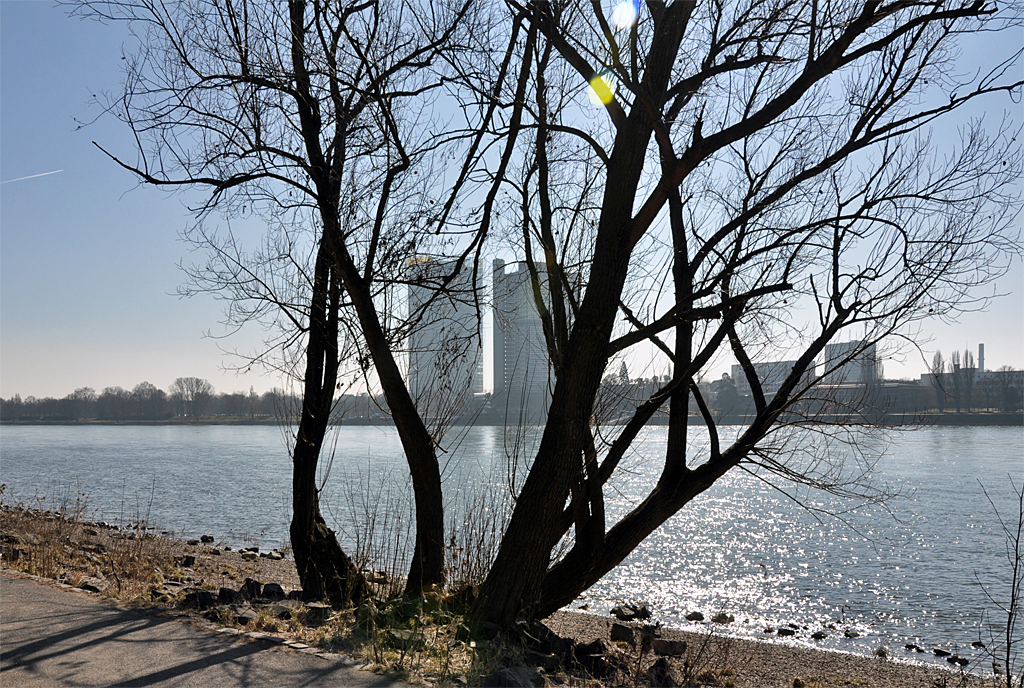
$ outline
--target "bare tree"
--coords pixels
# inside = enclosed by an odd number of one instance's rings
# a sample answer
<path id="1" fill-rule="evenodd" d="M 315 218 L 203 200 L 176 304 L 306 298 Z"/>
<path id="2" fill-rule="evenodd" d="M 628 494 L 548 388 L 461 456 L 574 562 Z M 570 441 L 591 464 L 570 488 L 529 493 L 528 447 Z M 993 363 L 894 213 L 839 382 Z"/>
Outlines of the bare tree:
<path id="1" fill-rule="evenodd" d="M 170 394 L 181 400 L 183 415 L 196 419 L 202 417 L 213 397 L 214 389 L 211 383 L 204 379 L 193 377 L 179 377 L 169 387 Z"/>
<path id="2" fill-rule="evenodd" d="M 67 397 L 72 401 L 73 407 L 73 414 L 76 419 L 85 419 L 93 416 L 97 396 L 94 389 L 89 387 L 83 387 L 77 389 Z"/>
<path id="3" fill-rule="evenodd" d="M 963 357 L 963 364 L 960 370 L 960 374 L 962 379 L 961 386 L 964 399 L 964 404 L 967 411 L 973 410 L 976 404 L 975 393 L 975 381 L 977 370 L 973 352 L 969 349 L 965 349 Z"/>
<path id="4" fill-rule="evenodd" d="M 95 403 L 97 418 L 107 420 L 127 420 L 130 416 L 131 393 L 118 386 L 104 388 L 97 398 Z"/>
<path id="5" fill-rule="evenodd" d="M 947 393 L 945 388 L 944 375 L 946 371 L 946 365 L 941 352 L 937 350 L 933 357 L 929 370 L 931 377 L 931 384 L 935 394 L 936 404 L 938 411 L 942 412 L 945 408 Z"/>
<path id="6" fill-rule="evenodd" d="M 1010 366 L 1004 365 L 997 370 L 1001 409 L 1005 412 L 1012 412 L 1020 409 L 1024 400 L 1024 374 Z"/>
<path id="7" fill-rule="evenodd" d="M 135 386 L 131 393 L 137 416 L 146 419 L 158 419 L 165 413 L 166 393 L 148 382 L 142 382 Z"/>
<path id="8" fill-rule="evenodd" d="M 250 389 L 245 398 L 244 405 L 244 414 L 249 416 L 250 418 L 254 418 L 256 414 L 256 410 L 259 402 L 259 395 L 255 393 L 254 388 L 250 385 Z"/>
<path id="9" fill-rule="evenodd" d="M 1007 567 L 1008 588 L 1004 593 L 982 585 L 984 593 L 1006 619 L 998 636 L 993 636 L 987 651 L 992 658 L 998 684 L 1010 688 L 1024 688 L 1024 659 L 1020 649 L 1024 641 L 1022 617 L 1024 601 L 1024 485 L 1016 485 L 1012 477 L 1008 475 L 1008 484 L 1016 500 L 1016 513 L 1005 517 L 1001 514 L 983 484 L 982 489 L 991 506 L 1004 538 Z"/>
<path id="10" fill-rule="evenodd" d="M 1020 94 L 1021 83 L 1010 76 L 1020 54 L 994 57 L 987 71 L 960 77 L 951 58 L 962 35 L 1019 26 L 1019 6 L 898 0 L 647 2 L 635 17 L 606 17 L 599 3 L 507 2 L 505 6 L 420 4 L 227 3 L 194 1 L 185 5 L 84 3 L 87 11 L 143 22 L 143 53 L 129 65 L 127 91 L 115 110 L 139 135 L 141 159 L 126 165 L 148 184 L 212 188 L 193 236 L 213 252 L 212 262 L 193 271 L 194 284 L 228 297 L 232 323 L 261 319 L 278 328 L 282 368 L 301 367 L 305 399 L 294 454 L 292 541 L 304 587 L 342 599 L 358 594 L 358 580 L 319 513 L 315 473 L 341 361 L 352 360 L 381 386 L 405 448 L 416 498 L 417 536 L 407 591 L 443 580 L 443 516 L 436 446 L 399 372 L 398 348 L 429 309 L 430 298 L 396 326 L 396 286 L 416 282 L 407 258 L 424 252 L 454 256 L 451 273 L 431 288 L 442 299 L 465 265 L 474 270 L 488 237 L 523 254 L 548 356 L 550 409 L 523 483 L 513 480 L 515 507 L 471 616 L 509 627 L 517 617 L 543 616 L 566 604 L 624 559 L 643 539 L 729 471 L 744 470 L 781 489 L 780 479 L 853 497 L 875 498 L 868 457 L 844 461 L 829 448 L 846 430 L 816 426 L 822 439 L 811 442 L 800 425 L 816 419 L 802 405 L 816 379 L 875 356 L 887 336 L 909 337 L 914 323 L 977 306 L 973 288 L 1001 274 L 1018 246 L 1012 228 L 1021 160 L 1012 125 L 968 124 L 958 145 L 941 151 L 928 134 L 930 125 L 980 98 Z M 637 346 L 661 352 L 672 373 L 615 428 L 593 426 L 601 380 Z M 607 523 L 603 500 L 636 437 L 657 412 L 669 417 L 662 472 L 641 501 L 615 523 Z M 735 440 L 719 431 L 703 380 L 720 349 L 732 352 L 754 407 Z M 216 210 L 243 218 L 255 206 L 270 226 L 258 256 L 248 256 L 234 236 L 217 237 L 201 222 Z M 418 120 L 442 85 L 462 98 L 456 117 Z M 781 383 L 768 393 L 757 364 L 784 352 L 793 363 Z M 707 448 L 689 446 L 691 400 L 709 431 Z M 824 355 L 830 342 L 854 338 L 839 358 Z M 597 113 L 579 111 L 588 88 Z"/>
<path id="11" fill-rule="evenodd" d="M 507 235 L 539 273 L 558 276 L 550 290 L 535 290 L 555 380 L 548 419 L 495 560 L 472 614 L 508 627 L 518 615 L 543 616 L 565 605 L 616 565 L 650 533 L 730 470 L 748 470 L 773 485 L 780 479 L 866 498 L 879 495 L 866 487 L 871 461 L 843 465 L 823 444 L 810 456 L 793 443 L 793 425 L 811 419 L 799 410 L 813 380 L 861 358 L 875 359 L 875 350 L 889 335 L 906 335 L 914 322 L 972 307 L 972 288 L 1002 272 L 1008 253 L 1018 251 L 1011 224 L 1018 203 L 1011 187 L 1021 168 L 1013 128 L 967 127 L 958 146 L 937 158 L 927 127 L 979 96 L 1021 89 L 1007 70 L 1016 54 L 973 79 L 958 79 L 948 55 L 962 33 L 1006 29 L 1019 21 L 1018 6 L 999 10 L 982 2 L 739 2 L 644 3 L 636 19 L 615 26 L 598 5 L 546 2 L 510 4 L 530 26 L 518 52 L 522 67 L 514 86 L 525 96 L 509 106 L 531 127 L 521 164 L 510 174 L 520 212 L 508 220 Z M 596 429 L 591 424 L 600 382 L 614 357 L 641 344 L 661 351 L 673 364 L 672 378 L 638 406 L 623 427 Z M 603 498 L 635 437 L 659 409 L 670 416 L 662 472 L 639 503 L 615 524 L 606 521 Z M 751 419 L 731 444 L 720 434 L 699 376 L 723 347 L 737 359 L 752 397 Z M 784 352 L 795 363 L 773 394 L 766 393 L 756 364 Z M 705 450 L 687 442 L 690 400 L 694 400 L 711 438 Z M 814 370 L 828 344 L 848 332 L 857 334 L 843 359 Z M 581 116 L 566 104 L 585 83 L 602 115 Z M 577 289 L 566 276 L 585 276 Z"/>
<path id="12" fill-rule="evenodd" d="M 209 191 L 185 237 L 208 252 L 209 262 L 188 268 L 187 293 L 211 292 L 227 300 L 227 324 L 234 328 L 257 320 L 271 332 L 267 350 L 250 354 L 242 365 L 264 364 L 291 376 L 303 386 L 303 404 L 293 450 L 293 515 L 291 539 L 304 589 L 340 603 L 360 596 L 365 586 L 319 511 L 318 465 L 336 391 L 352 376 L 381 387 L 405 448 L 416 504 L 417 537 L 408 577 L 409 592 L 444 581 L 444 520 L 436 437 L 419 415 L 401 374 L 400 348 L 433 299 L 403 318 L 398 287 L 417 281 L 407 260 L 417 254 L 459 253 L 450 274 L 440 276 L 436 299 L 466 266 L 474 273 L 482 242 L 467 230 L 460 192 L 488 150 L 468 105 L 462 109 L 463 129 L 449 126 L 432 108 L 452 88 L 449 62 L 472 41 L 470 2 L 362 2 L 207 0 L 116 2 L 73 2 L 82 15 L 127 22 L 139 40 L 140 50 L 128 56 L 123 96 L 108 103 L 110 110 L 132 128 L 139 145 L 134 162 L 110 156 L 149 185 Z M 209 220 L 219 213 L 230 219 L 257 217 L 268 229 L 256 249 L 231 229 L 217 230 Z M 458 152 L 466 165 L 450 178 L 439 162 Z"/>

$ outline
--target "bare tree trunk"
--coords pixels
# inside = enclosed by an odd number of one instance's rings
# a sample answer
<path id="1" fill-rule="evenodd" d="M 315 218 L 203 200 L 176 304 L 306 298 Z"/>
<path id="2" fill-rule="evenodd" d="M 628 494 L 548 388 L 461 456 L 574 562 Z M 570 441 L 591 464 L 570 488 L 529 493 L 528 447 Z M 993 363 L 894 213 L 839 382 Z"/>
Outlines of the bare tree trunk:
<path id="1" fill-rule="evenodd" d="M 327 527 L 319 508 L 319 491 L 316 483 L 318 462 L 329 419 L 338 369 L 338 314 L 340 287 L 335 273 L 330 269 L 325 246 L 321 244 L 316 261 L 307 346 L 304 398 L 297 437 L 293 454 L 293 515 L 290 532 L 297 570 L 305 593 L 320 599 L 327 599 L 337 608 L 360 601 L 366 593 L 365 579 L 341 548 L 333 532 Z"/>
<path id="2" fill-rule="evenodd" d="M 347 290 L 355 308 L 383 390 L 405 452 L 412 481 L 416 511 L 416 541 L 405 590 L 406 595 L 420 595 L 423 588 L 444 583 L 444 511 L 440 471 L 433 440 L 422 420 L 409 393 L 383 330 L 368 287 L 345 249 L 339 248 L 340 260 Z"/>
<path id="3" fill-rule="evenodd" d="M 551 552 L 564 532 L 562 514 L 571 485 L 577 475 L 589 432 L 589 420 L 601 375 L 607 361 L 607 347 L 625 278 L 628 250 L 600 241 L 608 245 L 598 249 L 593 271 L 607 279 L 592 279 L 569 345 L 564 369 L 556 385 L 544 434 L 530 473 L 520 495 L 494 564 L 483 585 L 471 617 L 509 627 L 521 612 L 532 614 L 540 597 L 542 583 L 549 565 Z M 628 205 L 624 205 L 626 194 L 615 200 L 623 212 L 616 220 L 628 220 Z M 621 187 L 609 182 L 609 189 L 628 188 L 628 182 Z M 609 223 L 613 213 L 606 213 Z M 590 336 L 579 337 L 581 331 Z"/>
<path id="4" fill-rule="evenodd" d="M 346 134 L 356 112 L 340 106 L 335 114 L 335 139 L 337 146 L 329 165 L 320 140 L 322 117 L 318 101 L 312 96 L 304 40 L 306 3 L 302 0 L 290 0 L 289 5 L 292 33 L 292 58 L 303 139 L 312 164 L 310 173 L 318 192 L 318 206 L 324 229 L 321 250 L 328 252 L 332 277 L 332 290 L 344 288 L 356 311 L 360 325 L 403 444 L 412 478 L 416 505 L 417 540 L 407 582 L 407 594 L 419 594 L 423 587 L 443 583 L 444 549 L 443 503 L 439 468 L 432 439 L 419 416 L 403 380 L 383 329 L 369 286 L 369 277 L 358 269 L 345 243 L 339 213 Z M 326 405 L 323 430 L 311 423 L 311 429 L 321 443 L 337 376 L 337 301 L 333 303 L 327 319 L 334 324 L 325 345 L 334 347 L 333 370 L 319 391 Z M 308 373 L 305 398 L 307 402 L 318 392 L 310 387 Z M 307 369 L 311 365 L 307 355 Z"/>

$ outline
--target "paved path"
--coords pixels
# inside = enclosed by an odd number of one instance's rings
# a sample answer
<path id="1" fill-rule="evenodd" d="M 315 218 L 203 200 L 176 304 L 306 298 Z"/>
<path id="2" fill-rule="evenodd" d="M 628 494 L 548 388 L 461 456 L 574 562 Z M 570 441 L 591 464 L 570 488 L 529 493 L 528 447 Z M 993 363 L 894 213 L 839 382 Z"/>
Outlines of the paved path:
<path id="1" fill-rule="evenodd" d="M 399 686 L 395 682 L 354 668 L 339 660 L 309 655 L 261 641 L 226 636 L 158 615 L 120 609 L 90 595 L 55 588 L 0 573 L 0 687 L 99 686 L 199 686 L 206 688 L 253 686 L 351 686 L 363 688 Z"/>

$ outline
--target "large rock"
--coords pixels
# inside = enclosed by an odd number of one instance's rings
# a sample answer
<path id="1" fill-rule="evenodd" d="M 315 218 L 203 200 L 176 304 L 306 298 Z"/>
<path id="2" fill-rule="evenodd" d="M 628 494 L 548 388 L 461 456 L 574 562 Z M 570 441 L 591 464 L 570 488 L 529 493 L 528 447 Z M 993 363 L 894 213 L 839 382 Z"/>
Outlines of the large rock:
<path id="1" fill-rule="evenodd" d="M 661 656 L 682 656 L 686 654 L 687 644 L 685 641 L 677 640 L 671 640 L 659 638 L 655 638 L 652 642 L 651 648 L 654 653 Z"/>
<path id="2" fill-rule="evenodd" d="M 411 651 L 420 651 L 426 648 L 426 637 L 421 633 L 408 630 L 400 630 L 392 629 L 387 631 L 387 635 L 388 643 L 394 648 L 398 650 Z"/>
<path id="3" fill-rule="evenodd" d="M 675 688 L 679 685 L 674 679 L 671 674 L 668 661 L 662 656 L 648 669 L 647 676 L 648 681 L 652 687 L 661 688 Z"/>
<path id="4" fill-rule="evenodd" d="M 246 578 L 238 593 L 243 597 L 249 599 L 254 599 L 260 597 L 264 588 L 261 583 L 251 578 Z"/>
<path id="5" fill-rule="evenodd" d="M 320 602 L 321 600 L 315 594 L 299 589 L 289 591 L 286 595 L 286 598 L 308 603 L 311 602 Z"/>
<path id="6" fill-rule="evenodd" d="M 81 581 L 78 587 L 83 590 L 98 593 L 103 592 L 109 585 L 108 581 L 95 577 L 89 577 L 91 578 L 86 578 Z"/>
<path id="7" fill-rule="evenodd" d="M 214 537 L 210 535 L 203 535 L 199 538 L 202 543 L 210 543 L 214 542 Z"/>
<path id="8" fill-rule="evenodd" d="M 250 607 L 246 606 L 242 606 L 240 607 L 232 607 L 232 611 L 237 622 L 244 625 L 248 623 L 257 621 L 259 617 L 258 613 Z"/>
<path id="9" fill-rule="evenodd" d="M 735 617 L 732 615 L 724 612 L 720 612 L 713 617 L 712 620 L 713 623 L 722 624 L 726 624 L 731 623 L 735 621 Z"/>
<path id="10" fill-rule="evenodd" d="M 520 667 L 501 668 L 483 679 L 482 685 L 497 688 L 527 688 L 540 687 L 545 685 L 544 677 L 536 667 Z"/>
<path id="11" fill-rule="evenodd" d="M 621 621 L 647 620 L 651 617 L 651 613 L 646 605 L 636 605 L 627 604 L 614 607 L 610 613 Z"/>
<path id="12" fill-rule="evenodd" d="M 316 626 L 327 622 L 333 614 L 333 609 L 330 605 L 318 602 L 312 602 L 307 604 L 301 613 L 301 618 L 304 624 L 311 626 Z"/>
<path id="13" fill-rule="evenodd" d="M 282 587 L 276 583 L 268 583 L 263 586 L 262 597 L 272 600 L 283 600 L 286 596 Z"/>
<path id="14" fill-rule="evenodd" d="M 604 640 L 598 638 L 590 643 L 577 645 L 575 649 L 575 653 L 577 657 L 593 655 L 605 655 L 608 651 L 608 647 Z"/>
<path id="15" fill-rule="evenodd" d="M 551 653 L 545 653 L 532 650 L 526 652 L 526 658 L 529 663 L 538 666 L 546 672 L 552 673 L 558 670 L 561 665 L 561 661 L 558 655 Z"/>
<path id="16" fill-rule="evenodd" d="M 592 676 L 599 679 L 607 679 L 616 675 L 628 673 L 630 669 L 623 660 L 615 656 L 599 654 L 577 656 L 578 663 Z"/>
<path id="17" fill-rule="evenodd" d="M 702 613 L 698 611 L 693 612 L 689 613 L 685 616 L 686 620 L 696 622 L 700 622 L 704 621 L 705 617 Z"/>
<path id="18" fill-rule="evenodd" d="M 151 597 L 153 601 L 160 603 L 168 603 L 181 591 L 181 587 L 171 584 L 165 584 L 151 590 Z"/>
<path id="19" fill-rule="evenodd" d="M 633 607 L 636 613 L 636 620 L 648 620 L 651 618 L 652 614 L 646 604 L 637 607 Z"/>
<path id="20" fill-rule="evenodd" d="M 289 600 L 281 600 L 283 601 L 259 607 L 269 615 L 279 619 L 286 620 L 291 619 L 293 615 L 301 605 L 301 603 Z"/>
<path id="21" fill-rule="evenodd" d="M 623 624 L 613 623 L 610 630 L 610 637 L 613 642 L 625 642 L 631 645 L 635 643 L 634 629 L 631 627 Z"/>
<path id="22" fill-rule="evenodd" d="M 501 632 L 501 627 L 497 624 L 485 621 L 478 624 L 475 630 L 476 635 L 485 640 L 494 640 Z"/>
<path id="23" fill-rule="evenodd" d="M 183 602 L 185 606 L 202 610 L 215 606 L 217 603 L 217 598 L 212 592 L 199 589 L 196 589 L 186 592 Z"/>
<path id="24" fill-rule="evenodd" d="M 225 587 L 220 587 L 218 594 L 218 600 L 223 604 L 232 604 L 238 599 L 239 595 L 235 590 Z"/>

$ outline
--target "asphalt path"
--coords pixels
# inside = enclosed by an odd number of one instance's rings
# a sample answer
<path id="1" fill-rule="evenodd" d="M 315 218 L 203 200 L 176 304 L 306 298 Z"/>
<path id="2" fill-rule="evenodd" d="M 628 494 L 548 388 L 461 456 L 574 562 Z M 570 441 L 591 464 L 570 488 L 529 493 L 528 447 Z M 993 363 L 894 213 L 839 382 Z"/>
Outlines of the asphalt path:
<path id="1" fill-rule="evenodd" d="M 266 641 L 224 635 L 168 617 L 119 608 L 92 595 L 55 588 L 27 579 L 0 574 L 0 687 L 104 686 L 215 687 L 274 686 L 317 686 L 390 687 L 404 685 L 359 669 L 339 659 L 306 654 Z"/>

